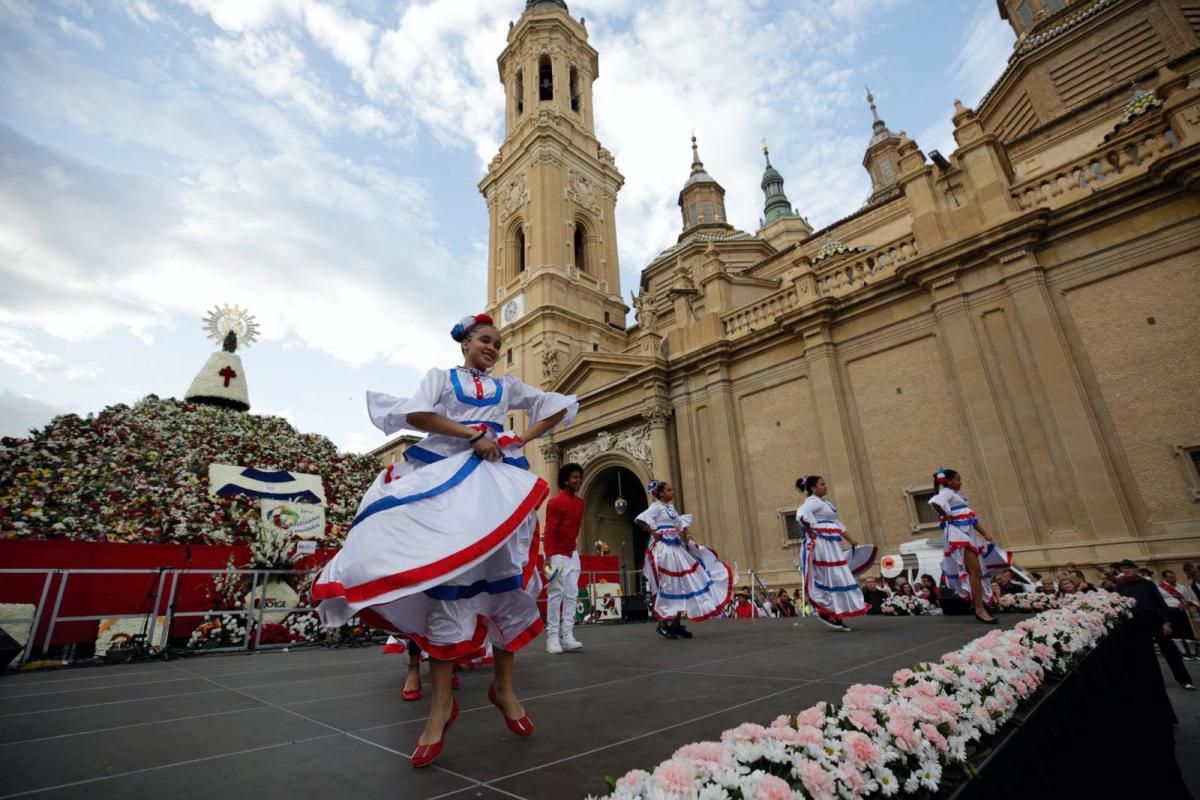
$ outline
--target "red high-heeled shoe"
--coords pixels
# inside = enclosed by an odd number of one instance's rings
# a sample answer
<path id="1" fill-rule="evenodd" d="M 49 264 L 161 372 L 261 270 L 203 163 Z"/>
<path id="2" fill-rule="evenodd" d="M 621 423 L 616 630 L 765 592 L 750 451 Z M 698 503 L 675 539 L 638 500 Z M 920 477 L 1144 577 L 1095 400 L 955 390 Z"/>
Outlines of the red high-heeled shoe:
<path id="1" fill-rule="evenodd" d="M 435 743 L 423 745 L 418 744 L 411 757 L 412 768 L 418 768 L 427 766 L 435 761 L 442 751 L 448 731 L 459 715 L 459 707 L 456 701 L 452 701 L 452 708 L 451 713 L 442 730 L 441 738 Z"/>
<path id="2" fill-rule="evenodd" d="M 404 701 L 415 701 L 420 699 L 421 695 L 421 685 L 419 679 L 416 688 L 411 690 L 402 688 L 401 696 Z"/>
<path id="3" fill-rule="evenodd" d="M 491 703 L 500 710 L 505 720 L 507 726 L 511 731 L 520 736 L 526 737 L 532 735 L 534 731 L 534 727 L 532 721 L 527 713 L 519 719 L 514 720 L 509 717 L 500 703 L 497 698 L 494 685 L 489 685 L 487 696 Z"/>

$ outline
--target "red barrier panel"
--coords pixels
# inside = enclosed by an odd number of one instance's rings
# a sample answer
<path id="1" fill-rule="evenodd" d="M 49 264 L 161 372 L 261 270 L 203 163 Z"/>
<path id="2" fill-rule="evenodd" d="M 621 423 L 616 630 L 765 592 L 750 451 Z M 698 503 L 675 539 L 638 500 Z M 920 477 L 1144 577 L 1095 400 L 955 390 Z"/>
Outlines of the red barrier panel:
<path id="1" fill-rule="evenodd" d="M 175 612 L 210 610 L 207 594 L 211 575 L 188 573 L 187 570 L 224 568 L 232 555 L 234 563 L 241 566 L 249 561 L 249 548 L 245 545 L 134 544 L 61 540 L 0 540 L 0 568 L 78 569 L 155 569 L 170 568 L 181 570 L 175 601 Z M 159 574 L 104 575 L 71 574 L 59 610 L 59 617 L 128 614 L 166 613 L 172 578 L 169 573 L 163 583 L 160 597 L 153 597 L 159 586 Z M 44 585 L 45 575 L 0 575 L 0 603 L 37 603 Z M 98 622 L 57 623 L 51 644 L 94 642 Z M 53 577 L 35 641 L 38 648 L 42 646 L 62 576 Z M 171 635 L 187 637 L 200 618 L 187 617 L 173 621 Z M 334 551 L 320 551 L 316 556 L 305 558 L 296 568 L 323 563 Z"/>

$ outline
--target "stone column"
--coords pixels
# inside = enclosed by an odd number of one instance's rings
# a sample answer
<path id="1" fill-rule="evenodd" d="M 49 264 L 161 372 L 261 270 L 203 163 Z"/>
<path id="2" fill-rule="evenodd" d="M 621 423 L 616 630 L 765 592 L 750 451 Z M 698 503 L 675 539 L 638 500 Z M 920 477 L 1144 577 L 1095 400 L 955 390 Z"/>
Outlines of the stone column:
<path id="1" fill-rule="evenodd" d="M 641 414 L 650 427 L 650 445 L 653 477 L 673 483 L 677 480 L 673 471 L 669 438 L 667 429 L 672 413 L 671 407 L 664 402 L 651 401 L 642 406 Z"/>
<path id="2" fill-rule="evenodd" d="M 983 524 L 1005 546 L 1033 544 L 1038 540 L 1027 508 L 1008 439 L 986 370 L 985 357 L 969 314 L 968 301 L 953 275 L 932 281 L 930 287 L 934 295 L 933 312 L 939 323 L 941 343 L 949 365 L 950 383 L 967 424 L 964 439 L 977 473 L 975 478 L 968 474 L 967 496 L 983 499 L 972 504 L 981 515 Z"/>
<path id="3" fill-rule="evenodd" d="M 1121 488 L 1109 466 L 1098 432 L 1099 428 L 1089 410 L 1085 392 L 1046 285 L 1044 269 L 1030 250 L 1022 249 L 1001 257 L 1004 285 L 1008 288 L 1021 330 L 1029 343 L 1027 368 L 1037 377 L 1054 424 L 1044 426 L 1046 435 L 1055 437 L 1065 456 L 1055 467 L 1065 490 L 1074 496 L 1068 504 L 1075 517 L 1074 524 L 1088 539 L 1135 535 L 1129 511 L 1121 501 Z"/>
<path id="4" fill-rule="evenodd" d="M 822 322 L 815 327 L 802 330 L 801 335 L 816 414 L 816 423 L 825 457 L 824 476 L 831 487 L 832 495 L 836 499 L 840 517 L 858 541 L 871 541 L 869 519 L 865 503 L 865 497 L 858 486 L 850 427 L 846 412 L 845 391 L 836 360 L 836 350 L 828 323 Z"/>

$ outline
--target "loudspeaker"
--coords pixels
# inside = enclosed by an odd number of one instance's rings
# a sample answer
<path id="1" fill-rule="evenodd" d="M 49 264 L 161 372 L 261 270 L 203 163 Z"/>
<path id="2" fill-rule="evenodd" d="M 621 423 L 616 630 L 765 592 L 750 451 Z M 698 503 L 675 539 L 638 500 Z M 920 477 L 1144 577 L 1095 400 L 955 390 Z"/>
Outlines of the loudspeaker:
<path id="1" fill-rule="evenodd" d="M 10 662 L 18 655 L 22 652 L 23 648 L 17 641 L 0 628 L 0 669 L 7 667 Z"/>
<path id="2" fill-rule="evenodd" d="M 640 594 L 623 596 L 622 601 L 622 620 L 628 622 L 645 622 L 649 620 L 650 616 L 645 596 Z"/>

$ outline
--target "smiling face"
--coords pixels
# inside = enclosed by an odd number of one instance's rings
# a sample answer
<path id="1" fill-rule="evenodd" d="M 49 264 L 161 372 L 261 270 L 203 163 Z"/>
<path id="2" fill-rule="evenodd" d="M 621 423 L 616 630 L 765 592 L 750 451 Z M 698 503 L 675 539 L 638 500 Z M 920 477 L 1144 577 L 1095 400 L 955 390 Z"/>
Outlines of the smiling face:
<path id="1" fill-rule="evenodd" d="M 824 479 L 820 477 L 813 488 L 813 494 L 818 497 L 825 497 L 828 491 L 828 487 Z"/>
<path id="2" fill-rule="evenodd" d="M 664 503 L 672 503 L 675 497 L 675 491 L 672 485 L 666 482 L 660 489 L 658 494 L 657 499 Z"/>
<path id="3" fill-rule="evenodd" d="M 487 325 L 481 325 L 472 329 L 468 339 L 462 342 L 462 346 L 464 354 L 464 366 L 479 370 L 489 370 L 495 363 L 498 358 L 501 346 L 501 334 L 495 327 Z"/>
<path id="4" fill-rule="evenodd" d="M 577 470 L 572 472 L 567 479 L 565 488 L 573 494 L 578 494 L 582 485 L 583 479 L 582 472 Z"/>

